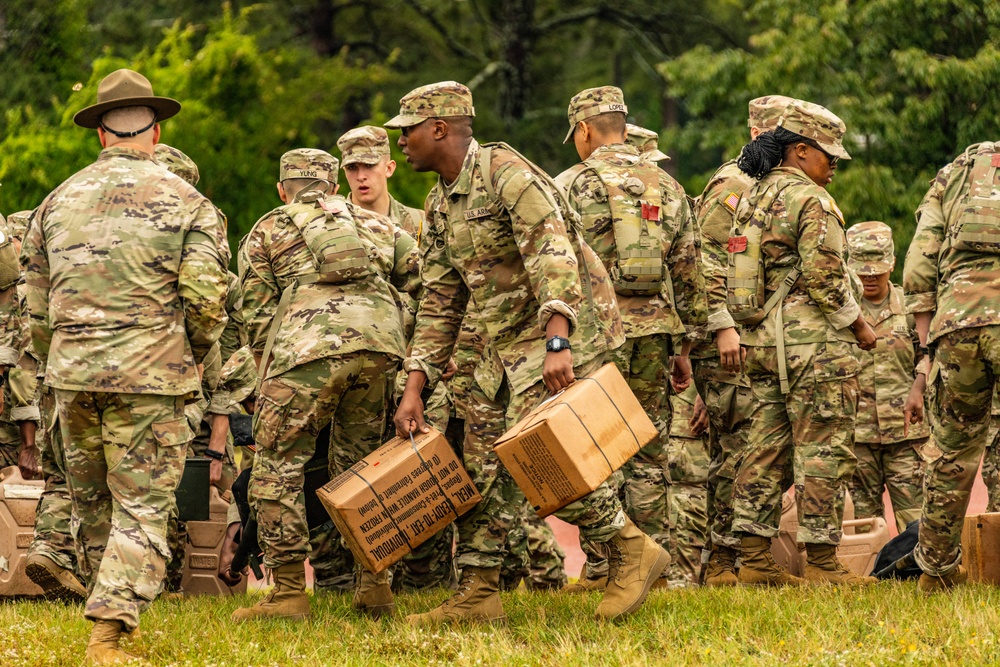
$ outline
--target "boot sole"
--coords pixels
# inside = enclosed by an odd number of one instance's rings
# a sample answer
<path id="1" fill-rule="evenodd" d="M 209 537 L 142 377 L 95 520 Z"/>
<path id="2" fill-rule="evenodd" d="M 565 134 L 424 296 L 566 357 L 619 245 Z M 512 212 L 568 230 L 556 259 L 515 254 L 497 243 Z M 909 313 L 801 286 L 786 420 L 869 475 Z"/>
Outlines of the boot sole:
<path id="1" fill-rule="evenodd" d="M 372 619 L 378 619 L 390 616 L 394 616 L 396 612 L 396 604 L 391 604 L 389 605 L 380 605 L 368 607 L 353 607 L 357 612 Z"/>
<path id="2" fill-rule="evenodd" d="M 671 559 L 668 553 L 661 548 L 660 552 L 653 566 L 649 572 L 644 583 L 643 590 L 639 597 L 623 611 L 613 616 L 605 616 L 594 614 L 598 620 L 612 620 L 625 617 L 635 612 L 645 601 L 654 583 L 658 580 L 665 569 L 669 566 Z"/>
<path id="3" fill-rule="evenodd" d="M 36 563 L 28 563 L 25 571 L 28 578 L 43 590 L 45 598 L 49 600 L 61 600 L 67 602 L 82 602 L 86 600 L 86 596 L 65 585 L 43 565 Z"/>

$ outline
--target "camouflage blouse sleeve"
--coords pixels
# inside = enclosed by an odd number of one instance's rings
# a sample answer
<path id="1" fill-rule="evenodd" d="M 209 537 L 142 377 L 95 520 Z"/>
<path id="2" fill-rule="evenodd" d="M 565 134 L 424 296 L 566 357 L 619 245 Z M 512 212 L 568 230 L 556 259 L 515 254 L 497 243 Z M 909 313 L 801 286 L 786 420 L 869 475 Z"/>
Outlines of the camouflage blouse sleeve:
<path id="1" fill-rule="evenodd" d="M 956 163 L 951 163 L 939 171 L 916 212 L 917 228 L 906 255 L 903 273 L 903 285 L 906 295 L 907 311 L 912 313 L 935 312 L 937 308 L 938 260 L 946 234 L 946 204 L 955 198 L 956 189 L 961 185 L 960 179 L 951 179 Z"/>
<path id="2" fill-rule="evenodd" d="M 715 331 L 735 327 L 735 322 L 729 312 L 727 305 L 728 241 L 732 225 L 732 213 L 722 201 L 729 191 L 724 180 L 719 179 L 709 184 L 699 199 L 696 215 L 702 242 L 701 252 L 705 282 L 708 314 L 707 331 Z"/>
<path id="3" fill-rule="evenodd" d="M 664 193 L 669 192 L 671 201 L 665 203 L 668 207 L 667 215 L 675 221 L 676 232 L 671 242 L 665 238 L 665 249 L 667 253 L 664 260 L 671 279 L 673 295 L 673 304 L 685 327 L 687 340 L 697 340 L 703 338 L 708 320 L 708 310 L 705 279 L 703 272 L 699 230 L 686 197 L 679 185 L 669 190 L 663 189 Z"/>
<path id="4" fill-rule="evenodd" d="M 242 244 L 240 256 L 240 273 L 242 281 L 243 301 L 243 315 L 250 348 L 258 356 L 263 354 L 269 330 L 281 296 L 281 290 L 273 273 L 268 251 L 274 226 L 275 214 L 270 214 L 257 222 Z"/>
<path id="5" fill-rule="evenodd" d="M 22 324 L 21 328 L 17 364 L 9 371 L 8 380 L 10 387 L 11 406 L 10 411 L 11 420 L 15 422 L 28 421 L 41 422 L 40 412 L 38 407 L 39 389 L 38 373 L 39 367 L 31 348 L 30 328 L 28 324 L 26 300 L 19 299 L 18 315 Z M 22 288 L 21 293 L 26 293 Z"/>
<path id="6" fill-rule="evenodd" d="M 247 344 L 247 336 L 242 311 L 243 298 L 242 289 L 238 277 L 230 272 L 227 272 L 228 284 L 225 304 L 228 320 L 219 341 L 222 361 L 224 363 L 239 349 Z"/>
<path id="7" fill-rule="evenodd" d="M 26 287 L 26 299 L 30 322 L 31 339 L 36 358 L 43 364 L 47 361 L 53 333 L 49 325 L 50 268 L 42 230 L 42 223 L 47 200 L 33 217 L 22 244 L 21 262 L 24 272 Z M 0 310 L 5 305 L 6 293 L 0 293 Z"/>
<path id="8" fill-rule="evenodd" d="M 221 250 L 219 240 L 222 223 L 210 202 L 203 200 L 196 210 L 194 223 L 184 239 L 178 277 L 178 294 L 182 303 L 186 331 L 196 363 L 200 363 L 221 335 L 227 320 L 225 305 L 228 280 L 226 266 L 228 259 Z"/>
<path id="9" fill-rule="evenodd" d="M 799 218 L 798 243 L 798 253 L 802 263 L 802 276 L 807 292 L 833 328 L 839 330 L 851 325 L 862 311 L 852 291 L 845 258 L 846 239 L 843 224 L 833 209 L 833 205 L 819 196 L 810 196 L 803 204 Z"/>
<path id="10" fill-rule="evenodd" d="M 535 296 L 539 304 L 539 326 L 544 330 L 553 314 L 562 314 L 570 321 L 570 334 L 575 330 L 582 297 L 576 255 L 570 242 L 566 224 L 559 212 L 553 195 L 533 172 L 516 164 L 504 169 L 497 169 L 494 175 L 500 200 L 510 215 L 514 235 Z"/>

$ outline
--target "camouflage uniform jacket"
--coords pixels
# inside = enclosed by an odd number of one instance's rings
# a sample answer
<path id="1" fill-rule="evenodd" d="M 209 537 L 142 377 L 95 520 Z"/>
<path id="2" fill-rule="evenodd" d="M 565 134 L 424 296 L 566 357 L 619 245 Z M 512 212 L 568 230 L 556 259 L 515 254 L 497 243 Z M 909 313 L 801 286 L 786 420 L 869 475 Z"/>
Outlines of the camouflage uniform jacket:
<path id="1" fill-rule="evenodd" d="M 859 377 L 859 396 L 855 440 L 872 446 L 892 444 L 906 440 L 925 438 L 930 434 L 926 421 L 911 425 L 908 434 L 904 437 L 904 405 L 914 380 L 916 352 L 919 344 L 912 316 L 907 316 L 904 305 L 904 293 L 900 287 L 891 284 L 887 303 L 875 318 L 866 312 L 866 318 L 879 338 L 876 347 L 873 351 L 858 350 L 861 371 Z"/>
<path id="2" fill-rule="evenodd" d="M 463 317 L 461 327 L 453 354 L 457 369 L 455 374 L 448 382 L 448 389 L 451 394 L 453 415 L 465 419 L 476 368 L 482 359 L 488 336 L 483 328 L 479 326 L 478 317 L 476 311 L 470 308 Z"/>
<path id="3" fill-rule="evenodd" d="M 903 286 L 906 293 L 908 313 L 934 312 L 930 327 L 928 344 L 949 331 L 1000 324 L 1000 255 L 953 249 L 954 222 L 970 189 L 971 166 L 979 150 L 1000 151 L 991 143 L 971 145 L 962 155 L 939 171 L 917 210 L 917 229 L 907 252 L 903 275 Z"/>
<path id="4" fill-rule="evenodd" d="M 0 366 L 12 366 L 16 364 L 18 359 L 18 346 L 21 335 L 21 321 L 18 316 L 19 306 L 16 285 L 0 291 Z M 0 214 L 0 245 L 13 243 L 13 239 L 6 220 Z M 3 254 L 5 258 L 16 260 L 16 251 Z M 10 271 L 19 271 L 18 267 L 9 267 L 5 268 Z"/>
<path id="5" fill-rule="evenodd" d="M 732 228 L 735 205 L 740 195 L 754 184 L 754 180 L 738 168 L 735 159 L 725 163 L 713 174 L 700 197 L 695 201 L 694 210 L 701 236 L 701 248 L 708 306 L 708 331 L 712 332 L 736 326 L 727 307 L 728 241 Z M 719 354 L 714 335 L 708 337 L 693 348 L 691 356 L 698 359 L 718 358 Z"/>
<path id="6" fill-rule="evenodd" d="M 32 421 L 41 424 L 39 404 L 41 381 L 44 376 L 44 364 L 39 362 L 32 347 L 26 299 L 26 286 L 22 283 L 17 286 L 19 300 L 18 318 L 21 323 L 21 332 L 18 349 L 19 355 L 17 363 L 8 373 L 8 382 L 10 386 L 11 408 L 11 420 L 15 422 Z"/>
<path id="7" fill-rule="evenodd" d="M 186 182 L 163 169 L 147 154 L 124 146 L 104 149 L 97 160 L 57 187 L 37 209 L 24 241 L 22 252 L 33 345 L 40 360 L 46 363 L 46 384 L 65 390 L 181 395 L 197 392 L 200 384 L 196 368 L 219 337 L 226 323 L 224 306 L 228 253 L 223 251 L 225 231 L 212 203 Z"/>
<path id="8" fill-rule="evenodd" d="M 501 147 L 491 148 L 491 175 L 482 174 L 478 163 L 481 146 L 473 139 L 458 177 L 449 186 L 439 180 L 429 194 L 425 207 L 427 217 L 421 246 L 423 291 L 410 355 L 403 364 L 406 371 L 423 370 L 432 385 L 438 380 L 452 354 L 467 308 L 474 310 L 489 341 L 474 376 L 478 384 L 489 396 L 495 396 L 506 375 L 514 395 L 541 381 L 545 351 L 545 327 L 553 314 L 563 314 L 570 322 L 574 364 L 579 366 L 624 343 L 622 327 L 609 277 L 596 254 L 564 223 L 554 191 L 520 157 Z M 491 177 L 495 198 L 489 196 L 484 178 Z"/>
<path id="9" fill-rule="evenodd" d="M 850 327 L 861 312 L 857 291 L 846 263 L 846 236 L 842 217 L 831 196 L 797 168 L 778 167 L 765 176 L 747 195 L 764 188 L 779 188 L 781 192 L 769 209 L 772 215 L 769 227 L 763 231 L 762 239 L 767 297 L 777 290 L 788 271 L 801 262 L 802 274 L 782 304 L 785 345 L 834 341 L 858 343 Z M 776 307 L 758 326 L 744 330 L 743 344 L 760 347 L 776 346 L 775 328 L 777 311 Z"/>
<path id="10" fill-rule="evenodd" d="M 227 323 L 219 340 L 221 362 L 224 364 L 239 349 L 247 345 L 248 339 L 242 310 L 243 306 L 243 298 L 242 289 L 238 275 L 228 271 L 228 281 L 225 304 L 225 308 L 228 318 Z"/>
<path id="11" fill-rule="evenodd" d="M 424 214 L 420 209 L 405 206 L 394 198 L 390 196 L 389 201 L 389 209 L 388 216 L 394 223 L 405 231 L 419 244 L 423 226 Z"/>
<path id="12" fill-rule="evenodd" d="M 361 351 L 379 352 L 402 358 L 406 349 L 396 287 L 414 293 L 418 288 L 418 256 L 414 240 L 388 218 L 355 206 L 340 196 L 326 196 L 327 205 L 342 206 L 353 216 L 358 234 L 371 259 L 375 275 L 362 280 L 337 284 L 315 283 L 295 286 L 298 278 L 316 273 L 318 269 L 314 256 L 292 218 L 296 216 L 324 215 L 317 192 L 302 193 L 290 204 L 275 209 L 257 221 L 241 247 L 240 264 L 244 300 L 243 309 L 251 347 L 255 354 L 262 355 L 284 289 L 294 289 L 288 308 L 278 327 L 267 377 L 272 377 L 310 361 Z"/>
<path id="13" fill-rule="evenodd" d="M 661 293 L 656 295 L 616 296 L 626 337 L 631 338 L 655 334 L 670 334 L 675 337 L 701 338 L 707 321 L 707 311 L 704 279 L 700 267 L 700 241 L 687 199 L 682 187 L 664 171 L 657 167 L 660 177 L 660 221 L 664 230 L 661 257 L 670 279 L 672 291 L 665 280 Z M 581 216 L 585 239 L 603 261 L 605 269 L 610 272 L 617 262 L 617 251 L 612 212 L 608 202 L 609 192 L 596 172 L 584 163 L 579 163 L 559 175 L 556 180 L 566 191 L 568 202 Z M 642 159 L 636 148 L 622 144 L 600 146 L 590 157 L 589 161 L 599 160 L 611 165 L 622 180 L 628 177 L 630 168 Z"/>

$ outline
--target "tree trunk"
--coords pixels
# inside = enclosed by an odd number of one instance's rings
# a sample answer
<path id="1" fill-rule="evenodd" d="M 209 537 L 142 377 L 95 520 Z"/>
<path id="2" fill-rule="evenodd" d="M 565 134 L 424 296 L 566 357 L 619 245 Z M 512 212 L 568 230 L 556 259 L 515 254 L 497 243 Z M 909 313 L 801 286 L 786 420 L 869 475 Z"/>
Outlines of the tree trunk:
<path id="1" fill-rule="evenodd" d="M 522 119 L 529 108 L 531 95 L 531 83 L 529 70 L 531 55 L 537 36 L 534 27 L 536 0 L 502 0 L 500 15 L 501 46 L 500 58 L 502 65 L 500 73 L 500 114 L 504 122 L 509 126 Z"/>

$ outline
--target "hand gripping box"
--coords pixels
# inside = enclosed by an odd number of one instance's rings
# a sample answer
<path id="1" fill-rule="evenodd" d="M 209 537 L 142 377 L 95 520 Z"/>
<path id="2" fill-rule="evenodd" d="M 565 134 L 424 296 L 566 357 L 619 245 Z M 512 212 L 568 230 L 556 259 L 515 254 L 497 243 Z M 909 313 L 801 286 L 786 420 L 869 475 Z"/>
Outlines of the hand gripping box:
<path id="1" fill-rule="evenodd" d="M 444 436 L 433 428 L 429 433 L 394 438 L 319 489 L 317 494 L 357 560 L 375 574 L 385 570 L 481 501 L 481 496 Z"/>
<path id="2" fill-rule="evenodd" d="M 607 364 L 589 377 L 577 379 L 571 386 L 547 400 L 495 442 L 494 449 L 539 516 L 544 517 L 593 491 L 640 449 L 660 435 L 614 364 Z"/>

